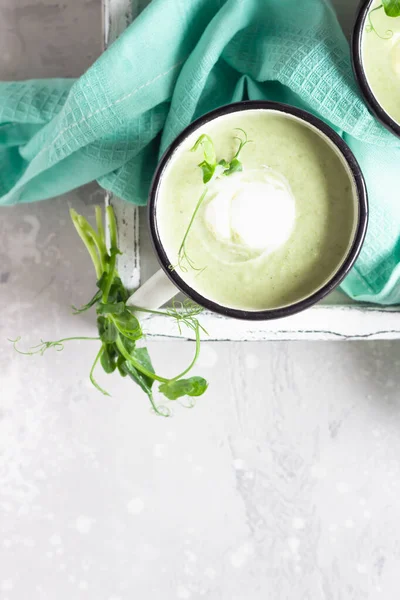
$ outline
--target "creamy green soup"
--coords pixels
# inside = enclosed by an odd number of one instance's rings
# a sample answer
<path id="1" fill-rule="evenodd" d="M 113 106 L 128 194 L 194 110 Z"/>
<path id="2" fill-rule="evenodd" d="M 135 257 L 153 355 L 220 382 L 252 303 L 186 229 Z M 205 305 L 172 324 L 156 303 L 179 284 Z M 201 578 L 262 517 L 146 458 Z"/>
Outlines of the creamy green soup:
<path id="1" fill-rule="evenodd" d="M 220 117 L 203 126 L 188 137 L 174 153 L 166 168 L 158 190 L 156 214 L 160 238 L 169 259 L 186 283 L 205 297 L 227 307 L 249 310 L 271 309 L 291 304 L 310 295 L 323 286 L 340 266 L 347 254 L 354 234 L 356 218 L 355 186 L 350 169 L 333 143 L 314 128 L 296 117 L 275 111 L 257 109 L 242 111 Z M 187 252 L 196 268 L 181 269 L 177 266 L 179 249 L 196 205 L 205 188 L 198 163 L 203 159 L 201 150 L 192 153 L 190 149 L 201 134 L 208 134 L 213 140 L 218 160 L 232 158 L 238 146 L 236 127 L 243 129 L 252 141 L 245 146 L 240 155 L 244 171 L 227 177 L 223 176 L 208 184 L 205 198 L 194 220 L 186 242 Z"/>
<path id="2" fill-rule="evenodd" d="M 377 9 L 382 4 L 381 0 L 375 0 L 371 5 L 364 27 L 362 38 L 362 60 L 365 73 L 372 92 L 378 102 L 393 120 L 400 124 L 400 17 L 388 17 L 382 7 Z"/>

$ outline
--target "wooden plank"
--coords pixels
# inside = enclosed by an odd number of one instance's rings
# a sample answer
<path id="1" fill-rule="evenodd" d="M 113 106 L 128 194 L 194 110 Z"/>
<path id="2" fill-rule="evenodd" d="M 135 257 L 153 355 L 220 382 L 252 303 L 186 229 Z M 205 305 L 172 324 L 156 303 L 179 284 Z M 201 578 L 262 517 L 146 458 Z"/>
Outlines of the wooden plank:
<path id="1" fill-rule="evenodd" d="M 202 323 L 209 333 L 209 340 L 255 341 L 268 340 L 341 340 L 374 339 L 400 339 L 400 310 L 382 307 L 375 309 L 359 303 L 352 303 L 345 306 L 332 304 L 316 306 L 304 312 L 285 319 L 274 321 L 249 323 L 225 318 L 206 311 L 201 316 Z M 124 283 L 128 289 L 135 290 L 140 284 L 140 280 L 139 209 L 133 205 L 124 202 L 111 194 L 106 194 L 106 202 L 112 205 L 116 213 L 119 235 L 119 243 L 123 256 L 119 259 L 118 268 Z M 105 48 L 114 41 L 151 0 L 103 0 L 104 30 L 104 44 Z M 157 316 L 153 316 L 145 321 L 145 328 L 151 337 L 158 340 L 164 340 L 182 338 L 177 331 L 173 320 Z M 341 10 L 344 5 L 342 0 L 335 0 L 334 4 Z"/>
<path id="2" fill-rule="evenodd" d="M 106 205 L 111 204 L 115 212 L 118 226 L 119 247 L 123 255 L 118 258 L 118 271 L 125 286 L 131 291 L 139 287 L 140 281 L 139 208 L 120 199 L 109 192 L 105 198 Z M 103 0 L 103 32 L 105 49 L 116 40 L 119 36 L 148 3 L 148 0 Z"/>
<path id="3" fill-rule="evenodd" d="M 296 315 L 283 319 L 265 322 L 251 322 L 228 319 L 207 311 L 201 314 L 200 319 L 209 336 L 203 336 L 203 341 L 259 341 L 320 340 L 387 340 L 400 338 L 400 314 L 397 310 L 370 308 L 351 305 L 347 306 L 326 306 L 320 305 Z M 142 321 L 143 329 L 149 337 L 161 340 L 181 339 L 173 319 L 165 317 L 156 316 Z M 194 339 L 189 330 L 182 332 L 186 339 Z"/>

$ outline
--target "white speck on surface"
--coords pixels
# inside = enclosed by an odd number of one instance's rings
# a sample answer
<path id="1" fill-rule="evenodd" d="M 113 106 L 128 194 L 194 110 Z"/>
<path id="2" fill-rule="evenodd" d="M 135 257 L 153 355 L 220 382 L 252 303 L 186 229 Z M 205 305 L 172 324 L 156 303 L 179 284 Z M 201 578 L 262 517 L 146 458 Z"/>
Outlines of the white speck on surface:
<path id="1" fill-rule="evenodd" d="M 189 562 L 193 563 L 197 562 L 197 555 L 193 552 L 189 550 L 185 550 L 185 554 L 187 559 Z"/>
<path id="2" fill-rule="evenodd" d="M 141 498 L 137 497 L 136 498 L 132 498 L 128 503 L 127 505 L 127 509 L 129 513 L 137 515 L 143 511 L 145 505 L 144 501 Z"/>
<path id="3" fill-rule="evenodd" d="M 333 524 L 335 523 L 329 525 L 329 530 L 332 532 L 336 532 L 338 528 L 337 524 Z"/>
<path id="4" fill-rule="evenodd" d="M 370 518 L 371 520 L 371 516 L 372 516 L 370 511 L 369 510 L 365 510 L 363 513 L 364 518 L 369 520 Z"/>
<path id="5" fill-rule="evenodd" d="M 189 598 L 191 597 L 191 593 L 185 586 L 181 585 L 179 585 L 177 589 L 177 598 L 184 600 Z"/>
<path id="6" fill-rule="evenodd" d="M 217 574 L 215 569 L 211 567 L 207 567 L 204 571 L 204 575 L 210 579 L 215 579 L 216 575 Z"/>
<path id="7" fill-rule="evenodd" d="M 254 548 L 250 543 L 246 543 L 241 546 L 235 551 L 231 555 L 231 563 L 233 567 L 237 568 L 241 568 L 248 560 L 254 553 Z"/>
<path id="8" fill-rule="evenodd" d="M 187 564 L 185 566 L 184 564 L 183 572 L 190 577 L 193 577 L 195 574 L 195 572 L 193 568 Z"/>
<path id="9" fill-rule="evenodd" d="M 14 587 L 13 580 L 11 579 L 7 579 L 2 581 L 0 588 L 3 591 L 11 591 Z"/>
<path id="10" fill-rule="evenodd" d="M 85 581 L 80 581 L 79 584 L 79 589 L 83 590 L 87 590 L 88 588 L 88 583 Z"/>
<path id="11" fill-rule="evenodd" d="M 311 477 L 315 478 L 316 479 L 322 479 L 326 477 L 327 475 L 327 470 L 325 467 L 318 465 L 313 465 L 310 470 Z"/>
<path id="12" fill-rule="evenodd" d="M 245 367 L 250 370 L 253 370 L 258 368 L 260 364 L 260 360 L 259 359 L 256 355 L 252 353 L 248 353 L 245 357 Z"/>
<path id="13" fill-rule="evenodd" d="M 50 537 L 49 541 L 51 545 L 60 545 L 61 543 L 61 537 L 57 534 L 55 534 Z"/>
<path id="14" fill-rule="evenodd" d="M 357 564 L 357 570 L 360 574 L 364 574 L 367 573 L 367 569 L 366 565 L 362 564 Z"/>
<path id="15" fill-rule="evenodd" d="M 34 474 L 37 479 L 44 480 L 46 479 L 46 475 L 44 471 L 41 469 L 37 469 Z"/>
<path id="16" fill-rule="evenodd" d="M 234 469 L 240 471 L 245 470 L 245 463 L 243 459 L 237 458 L 232 461 L 232 462 Z"/>
<path id="17" fill-rule="evenodd" d="M 292 524 L 293 528 L 297 530 L 301 530 L 305 528 L 305 521 L 302 519 L 297 517 L 292 520 Z"/>
<path id="18" fill-rule="evenodd" d="M 153 448 L 153 456 L 156 458 L 163 458 L 165 455 L 166 450 L 166 446 L 163 444 L 155 444 Z"/>
<path id="19" fill-rule="evenodd" d="M 160 556 L 160 550 L 154 546 L 146 543 L 147 544 L 143 544 L 140 548 L 140 554 L 143 558 L 144 559 L 149 561 L 153 561 L 157 560 Z"/>
<path id="20" fill-rule="evenodd" d="M 350 519 L 347 519 L 345 522 L 345 526 L 348 528 L 353 528 L 354 526 L 354 521 Z"/>
<path id="21" fill-rule="evenodd" d="M 300 540 L 298 538 L 292 537 L 288 539 L 288 545 L 290 549 L 293 554 L 297 554 L 299 549 L 300 544 Z"/>
<path id="22" fill-rule="evenodd" d="M 341 494 L 346 494 L 349 490 L 349 486 L 344 482 L 339 482 L 337 485 L 337 491 Z"/>
<path id="23" fill-rule="evenodd" d="M 86 516 L 82 515 L 77 518 L 75 522 L 75 526 L 77 530 L 80 534 L 88 534 L 90 531 L 95 521 L 93 518 Z"/>

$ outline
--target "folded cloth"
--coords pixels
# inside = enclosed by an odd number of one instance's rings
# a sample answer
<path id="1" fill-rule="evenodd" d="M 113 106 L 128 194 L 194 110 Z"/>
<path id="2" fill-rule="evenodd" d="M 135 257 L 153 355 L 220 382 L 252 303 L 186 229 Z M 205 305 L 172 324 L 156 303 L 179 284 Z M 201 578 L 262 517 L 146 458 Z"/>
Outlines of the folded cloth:
<path id="1" fill-rule="evenodd" d="M 200 115 L 223 104 L 244 99 L 263 99 L 281 101 L 306 109 L 329 123 L 347 142 L 359 161 L 367 181 L 371 209 L 369 230 L 362 254 L 342 286 L 349 295 L 360 300 L 389 304 L 400 303 L 400 199 L 399 187 L 400 141 L 384 129 L 369 113 L 358 92 L 351 69 L 349 48 L 329 0 L 153 0 L 137 19 L 79 80 L 41 80 L 0 84 L 0 205 L 34 201 L 55 196 L 95 179 L 105 188 L 128 201 L 143 205 L 146 201 L 150 180 L 159 156 L 183 128 Z"/>

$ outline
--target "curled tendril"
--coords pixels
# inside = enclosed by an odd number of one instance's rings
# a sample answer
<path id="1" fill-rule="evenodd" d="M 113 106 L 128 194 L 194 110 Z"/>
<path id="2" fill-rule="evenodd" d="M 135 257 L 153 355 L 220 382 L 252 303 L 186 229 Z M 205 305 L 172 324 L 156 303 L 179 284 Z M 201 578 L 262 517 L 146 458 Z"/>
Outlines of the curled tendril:
<path id="1" fill-rule="evenodd" d="M 241 151 L 242 151 L 243 147 L 249 143 L 253 143 L 253 140 L 249 140 L 246 132 L 241 128 L 235 128 L 235 131 L 239 131 L 243 133 L 244 138 L 237 136 L 234 137 L 235 140 L 238 140 L 239 144 L 239 146 L 234 158 L 238 158 Z"/>
<path id="2" fill-rule="evenodd" d="M 62 341 L 45 341 L 41 340 L 39 344 L 31 347 L 28 351 L 24 351 L 20 350 L 17 346 L 21 339 L 21 336 L 19 336 L 14 340 L 8 339 L 13 345 L 14 350 L 23 355 L 30 355 L 30 356 L 38 354 L 43 355 L 45 351 L 49 348 L 53 347 L 56 351 L 60 352 L 64 349 L 64 345 Z"/>
<path id="3" fill-rule="evenodd" d="M 170 417 L 172 416 L 172 412 L 170 408 L 164 405 L 157 406 L 154 404 L 152 404 L 152 408 L 155 413 L 159 416 L 166 417 Z"/>
<path id="4" fill-rule="evenodd" d="M 391 29 L 386 30 L 385 34 L 381 35 L 375 28 L 372 22 L 371 16 L 375 11 L 380 9 L 383 8 L 383 5 L 380 5 L 368 13 L 368 23 L 366 26 L 366 31 L 367 33 L 374 32 L 380 39 L 384 40 L 388 40 L 392 38 L 394 34 L 394 33 Z"/>
<path id="5" fill-rule="evenodd" d="M 184 407 L 182 408 L 190 409 L 194 408 L 196 405 L 196 398 L 188 396 L 183 396 L 179 401 L 180 406 Z"/>
<path id="6" fill-rule="evenodd" d="M 64 348 L 64 342 L 75 340 L 94 340 L 98 341 L 100 339 L 97 337 L 74 337 L 66 338 L 55 341 L 45 341 L 41 339 L 40 343 L 36 345 L 29 348 L 28 351 L 24 351 L 20 350 L 17 346 L 21 339 L 21 336 L 18 336 L 15 340 L 7 339 L 13 344 L 14 350 L 23 355 L 30 355 L 30 356 L 38 354 L 43 355 L 46 350 L 50 348 L 54 348 L 57 352 L 61 352 Z"/>

